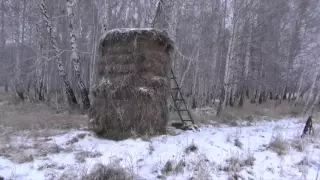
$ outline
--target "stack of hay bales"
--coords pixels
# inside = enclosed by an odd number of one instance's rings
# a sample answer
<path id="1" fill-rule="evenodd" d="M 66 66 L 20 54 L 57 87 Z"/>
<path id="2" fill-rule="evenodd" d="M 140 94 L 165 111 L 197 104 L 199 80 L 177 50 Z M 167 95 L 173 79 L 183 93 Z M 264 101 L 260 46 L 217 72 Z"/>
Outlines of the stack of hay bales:
<path id="1" fill-rule="evenodd" d="M 118 140 L 127 138 L 131 136 L 133 132 L 142 135 L 148 134 L 152 135 L 165 133 L 165 127 L 168 120 L 168 110 L 167 103 L 170 93 L 170 81 L 167 76 L 171 67 L 171 61 L 170 54 L 173 48 L 173 43 L 165 32 L 154 29 L 116 29 L 108 32 L 101 38 L 100 45 L 100 58 L 96 68 L 96 84 L 93 93 L 93 100 L 90 112 L 91 124 L 94 131 L 99 135 L 107 138 L 118 139 Z"/>

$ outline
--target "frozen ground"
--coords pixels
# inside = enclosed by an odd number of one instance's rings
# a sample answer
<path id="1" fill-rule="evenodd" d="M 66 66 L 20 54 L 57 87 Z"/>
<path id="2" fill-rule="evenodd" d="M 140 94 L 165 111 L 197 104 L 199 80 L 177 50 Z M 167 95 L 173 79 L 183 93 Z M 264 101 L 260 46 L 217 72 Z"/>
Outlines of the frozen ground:
<path id="1" fill-rule="evenodd" d="M 200 180 L 250 179 L 269 180 L 273 179 L 277 180 L 281 179 L 302 180 L 300 179 L 316 180 L 317 173 L 320 165 L 320 145 L 318 128 L 316 137 L 306 139 L 301 141 L 299 137 L 304 124 L 298 119 L 285 119 L 277 121 L 261 122 L 249 127 L 215 127 L 211 126 L 201 127 L 198 132 L 187 131 L 175 136 L 166 135 L 148 139 L 131 139 L 118 142 L 98 139 L 89 132 L 85 131 L 71 131 L 59 135 L 43 137 L 39 135 L 27 136 L 28 132 L 17 133 L 2 140 L 0 152 L 0 175 L 6 179 L 21 180 L 34 180 L 59 179 L 62 175 L 67 179 L 77 179 L 84 174 L 90 171 L 96 163 L 116 163 L 132 171 L 143 179 L 151 180 L 160 179 L 184 180 L 191 179 Z"/>

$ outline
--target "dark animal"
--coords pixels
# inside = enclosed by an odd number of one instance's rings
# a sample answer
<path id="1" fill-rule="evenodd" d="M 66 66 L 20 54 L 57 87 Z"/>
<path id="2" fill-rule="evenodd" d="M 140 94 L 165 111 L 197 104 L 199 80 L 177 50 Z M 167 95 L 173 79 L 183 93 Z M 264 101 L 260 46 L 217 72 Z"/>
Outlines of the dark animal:
<path id="1" fill-rule="evenodd" d="M 314 131 L 312 123 L 312 116 L 309 116 L 306 122 L 305 126 L 303 130 L 303 132 L 301 136 L 301 138 L 305 137 L 307 135 L 314 135 Z"/>

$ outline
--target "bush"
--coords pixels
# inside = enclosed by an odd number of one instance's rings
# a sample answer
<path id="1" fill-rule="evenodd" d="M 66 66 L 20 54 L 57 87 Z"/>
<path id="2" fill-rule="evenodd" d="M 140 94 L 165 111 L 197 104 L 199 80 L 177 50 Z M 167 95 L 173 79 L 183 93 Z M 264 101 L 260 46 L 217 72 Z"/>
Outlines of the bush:
<path id="1" fill-rule="evenodd" d="M 199 149 L 198 148 L 193 141 L 187 148 L 186 146 L 185 153 L 188 154 L 191 152 L 195 152 Z"/>
<path id="2" fill-rule="evenodd" d="M 279 155 L 283 155 L 287 154 L 287 153 L 289 150 L 289 144 L 284 138 L 279 135 L 275 136 L 277 137 L 273 137 L 269 144 L 269 148 L 274 151 Z"/>
<path id="3" fill-rule="evenodd" d="M 122 167 L 116 164 L 110 164 L 106 166 L 107 165 L 100 164 L 96 164 L 98 165 L 95 165 L 92 171 L 92 172 L 87 175 L 83 176 L 81 180 L 134 180 L 134 178 L 133 173 Z"/>

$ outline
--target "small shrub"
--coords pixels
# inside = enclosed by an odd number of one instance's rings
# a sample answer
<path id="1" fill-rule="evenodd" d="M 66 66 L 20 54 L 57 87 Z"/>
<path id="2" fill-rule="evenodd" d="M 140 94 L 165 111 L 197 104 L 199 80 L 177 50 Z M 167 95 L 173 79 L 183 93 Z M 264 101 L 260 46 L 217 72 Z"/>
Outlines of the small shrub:
<path id="1" fill-rule="evenodd" d="M 173 162 L 170 160 L 168 160 L 164 166 L 161 171 L 162 174 L 167 175 L 172 172 L 173 172 L 174 168 L 173 166 Z"/>
<path id="2" fill-rule="evenodd" d="M 148 147 L 149 155 L 151 155 L 155 150 L 155 149 L 152 143 L 150 143 Z"/>
<path id="3" fill-rule="evenodd" d="M 240 148 L 241 150 L 243 146 L 243 144 L 238 138 L 234 140 L 234 144 L 235 146 Z"/>
<path id="4" fill-rule="evenodd" d="M 162 169 L 161 168 L 161 173 L 162 173 L 161 177 L 164 177 L 170 174 L 176 174 L 183 173 L 184 169 L 184 168 L 186 165 L 185 161 L 181 159 L 179 162 L 177 162 L 172 160 L 168 160 Z"/>
<path id="5" fill-rule="evenodd" d="M 141 136 L 141 140 L 148 142 L 150 142 L 152 136 L 148 135 L 150 134 L 146 134 Z"/>
<path id="6" fill-rule="evenodd" d="M 253 166 L 256 159 L 252 154 L 249 154 L 245 160 L 244 159 L 244 164 L 247 166 Z"/>
<path id="7" fill-rule="evenodd" d="M 304 151 L 307 145 L 307 142 L 303 139 L 298 138 L 296 139 L 291 142 L 291 146 L 297 150 L 297 151 L 302 152 Z"/>
<path id="8" fill-rule="evenodd" d="M 183 173 L 184 169 L 184 168 L 186 165 L 185 161 L 184 160 L 180 160 L 177 164 L 174 169 L 174 171 L 176 174 Z"/>
<path id="9" fill-rule="evenodd" d="M 193 141 L 187 148 L 186 146 L 185 153 L 188 154 L 191 152 L 195 152 L 199 149 L 198 148 Z"/>
<path id="10" fill-rule="evenodd" d="M 279 155 L 283 155 L 287 154 L 287 153 L 289 149 L 289 144 L 284 138 L 279 135 L 276 135 L 278 136 L 272 138 L 269 144 L 269 148 L 275 152 Z"/>
<path id="11" fill-rule="evenodd" d="M 240 174 L 236 173 L 231 173 L 233 174 L 229 175 L 228 180 L 243 180 L 244 179 Z"/>
<path id="12" fill-rule="evenodd" d="M 42 171 L 45 169 L 54 168 L 58 167 L 57 166 L 57 164 L 53 163 L 46 163 L 41 165 L 36 169 Z"/>
<path id="13" fill-rule="evenodd" d="M 75 152 L 75 157 L 76 161 L 82 163 L 86 161 L 86 158 L 95 158 L 100 156 L 103 155 L 99 152 L 84 151 L 80 151 L 76 153 Z"/>
<path id="14" fill-rule="evenodd" d="M 304 156 L 302 160 L 297 164 L 301 166 L 306 166 L 310 165 L 310 163 L 307 156 Z"/>
<path id="15" fill-rule="evenodd" d="M 33 161 L 34 159 L 34 157 L 32 155 L 28 154 L 26 154 L 22 152 L 21 154 L 17 154 L 14 158 L 13 156 L 14 160 L 15 161 L 20 164 L 21 164 Z"/>
<path id="16" fill-rule="evenodd" d="M 227 137 L 226 141 L 229 143 L 233 142 L 230 140 L 232 139 L 231 134 L 228 134 Z"/>
<path id="17" fill-rule="evenodd" d="M 226 172 L 240 172 L 241 170 L 241 166 L 244 166 L 241 163 L 241 161 L 239 157 L 236 157 L 234 156 L 226 160 L 227 164 L 226 166 L 222 167 L 222 170 Z"/>
<path id="18" fill-rule="evenodd" d="M 134 136 L 131 132 L 124 132 L 113 130 L 109 130 L 108 132 L 98 133 L 97 134 L 99 137 L 110 140 L 119 141 L 127 139 L 131 137 L 135 137 Z"/>
<path id="19" fill-rule="evenodd" d="M 295 106 L 297 107 L 294 107 L 290 108 L 289 113 L 289 115 L 294 116 L 292 117 L 296 117 L 299 116 L 302 112 L 302 108 Z"/>
<path id="20" fill-rule="evenodd" d="M 110 164 L 106 166 L 107 165 L 100 164 L 96 164 L 98 165 L 95 165 L 91 173 L 88 174 L 81 178 L 81 180 L 134 180 L 134 178 L 133 173 L 122 167 L 121 167 L 117 164 Z"/>
<path id="21" fill-rule="evenodd" d="M 226 166 L 222 167 L 220 167 L 220 170 L 222 170 L 226 172 L 232 172 L 236 173 L 241 171 L 243 167 L 248 166 L 253 166 L 256 159 L 253 155 L 249 154 L 246 158 L 240 157 L 239 155 L 237 156 L 233 156 L 226 160 L 227 164 Z"/>

